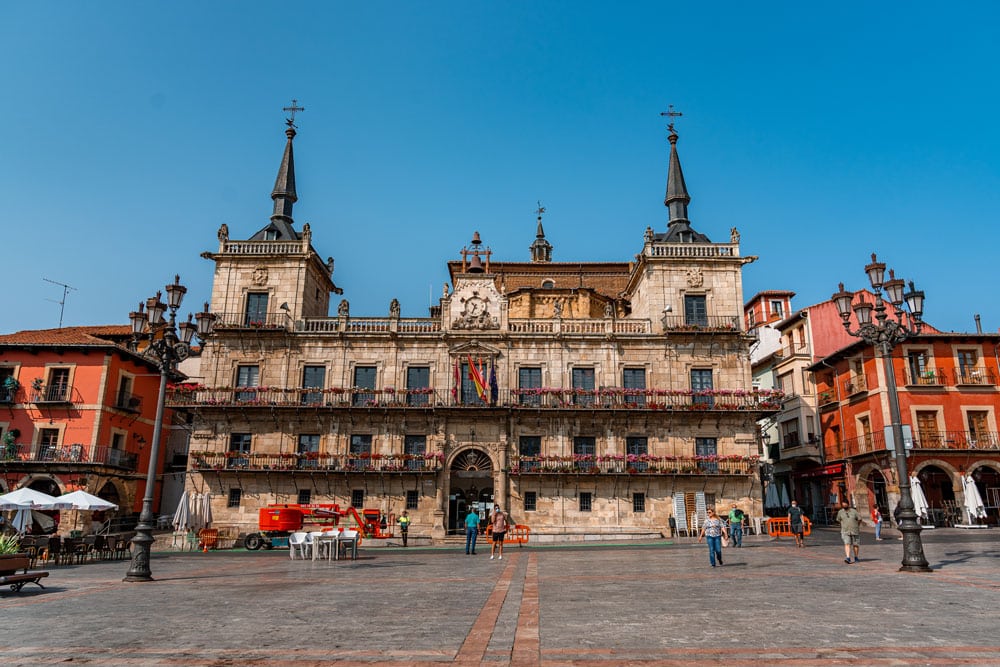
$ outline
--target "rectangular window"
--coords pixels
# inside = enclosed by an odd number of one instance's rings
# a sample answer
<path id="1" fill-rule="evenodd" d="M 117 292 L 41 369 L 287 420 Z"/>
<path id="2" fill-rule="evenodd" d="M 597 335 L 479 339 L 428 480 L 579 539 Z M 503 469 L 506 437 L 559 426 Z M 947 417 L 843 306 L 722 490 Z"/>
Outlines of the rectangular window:
<path id="1" fill-rule="evenodd" d="M 927 370 L 928 362 L 926 350 L 909 350 L 907 354 L 906 360 L 909 373 L 909 379 L 911 384 L 925 384 L 927 379 Z M 930 375 L 931 379 L 933 379 L 933 374 Z"/>
<path id="2" fill-rule="evenodd" d="M 251 450 L 251 434 L 247 433 L 234 433 L 230 435 L 229 452 L 242 453 L 249 453 Z"/>
<path id="3" fill-rule="evenodd" d="M 70 368 L 53 368 L 49 370 L 48 381 L 48 385 L 45 390 L 44 401 L 62 402 L 68 400 L 69 396 L 69 382 Z"/>
<path id="4" fill-rule="evenodd" d="M 588 512 L 592 511 L 592 492 L 579 492 L 579 511 L 584 512 Z"/>
<path id="5" fill-rule="evenodd" d="M 572 368 L 572 385 L 574 392 L 574 404 L 585 407 L 593 406 L 594 402 L 595 378 L 595 368 Z"/>
<path id="6" fill-rule="evenodd" d="M 795 395 L 794 380 L 794 375 L 791 371 L 778 376 L 778 388 L 788 397 Z"/>
<path id="7" fill-rule="evenodd" d="M 139 401 L 138 397 L 133 396 L 133 377 L 123 374 L 120 378 L 115 400 L 115 404 L 119 409 L 128 410 L 133 410 L 138 407 Z"/>
<path id="8" fill-rule="evenodd" d="M 778 300 L 772 300 L 770 303 L 770 308 L 771 312 L 774 317 L 780 318 L 784 317 L 783 301 Z"/>
<path id="9" fill-rule="evenodd" d="M 15 401 L 14 378 L 14 368 L 10 367 L 0 367 L 0 403 L 10 403 Z"/>
<path id="10" fill-rule="evenodd" d="M 645 392 L 646 388 L 646 368 L 627 368 L 623 370 L 623 387 L 625 391 L 625 400 L 626 404 L 644 407 L 646 402 Z"/>
<path id="11" fill-rule="evenodd" d="M 596 437 L 591 437 L 578 436 L 574 438 L 574 452 L 575 466 L 577 470 L 590 471 L 595 467 Z"/>
<path id="12" fill-rule="evenodd" d="M 418 509 L 419 496 L 419 492 L 416 490 L 407 490 L 406 492 L 405 509 L 410 510 L 414 510 Z"/>
<path id="13" fill-rule="evenodd" d="M 461 375 L 461 393 L 460 400 L 463 405 L 486 405 L 480 395 L 471 373 L 468 361 L 460 363 Z M 475 365 L 485 386 L 488 384 L 488 368 L 483 364 L 476 363 Z"/>
<path id="14" fill-rule="evenodd" d="M 374 403 L 375 394 L 363 391 L 356 391 L 359 389 L 363 390 L 368 389 L 374 390 L 376 386 L 377 367 L 373 366 L 357 366 L 354 370 L 354 385 L 355 391 L 352 402 L 356 406 L 370 405 Z"/>
<path id="15" fill-rule="evenodd" d="M 236 388 L 255 388 L 259 386 L 259 365 L 241 365 L 237 367 L 236 380 Z M 257 400 L 257 391 L 252 391 L 238 390 L 235 395 L 236 402 L 252 402 Z"/>
<path id="16" fill-rule="evenodd" d="M 537 492 L 533 491 L 525 491 L 524 494 L 524 511 L 537 511 Z"/>
<path id="17" fill-rule="evenodd" d="M 228 493 L 227 504 L 227 508 L 239 508 L 241 503 L 242 493 L 242 488 L 230 488 Z"/>
<path id="18" fill-rule="evenodd" d="M 425 367 L 414 366 L 407 368 L 406 381 L 407 397 L 406 399 L 407 405 L 416 406 L 426 406 L 430 404 L 430 367 Z"/>
<path id="19" fill-rule="evenodd" d="M 632 497 L 633 511 L 635 513 L 645 513 L 645 493 L 633 493 Z"/>
<path id="20" fill-rule="evenodd" d="M 351 506 L 357 508 L 362 508 L 364 504 L 365 500 L 365 491 L 362 489 L 354 489 L 351 493 Z"/>
<path id="21" fill-rule="evenodd" d="M 970 444 L 974 446 L 995 446 L 992 442 L 986 444 L 989 438 L 988 423 L 988 411 L 970 410 L 967 414 L 967 421 L 969 433 Z"/>
<path id="22" fill-rule="evenodd" d="M 695 405 L 702 405 L 710 409 L 714 404 L 714 398 L 711 393 L 713 389 L 712 369 L 693 369 L 690 371 L 691 385 L 691 389 L 693 393 L 692 402 Z"/>
<path id="23" fill-rule="evenodd" d="M 229 450 L 229 456 L 227 456 L 227 467 L 234 468 L 246 468 L 249 464 L 249 459 L 245 456 L 238 456 L 241 454 L 249 454 L 251 450 L 251 434 L 247 433 L 235 433 L 230 435 Z"/>
<path id="24" fill-rule="evenodd" d="M 125 434 L 116 432 L 112 434 L 110 448 L 115 451 L 120 451 L 124 450 L 125 446 Z"/>
<path id="25" fill-rule="evenodd" d="M 352 455 L 348 462 L 349 466 L 357 470 L 362 470 L 369 464 L 369 456 L 362 457 L 356 455 L 370 455 L 372 450 L 372 435 L 363 434 L 359 435 L 351 435 L 349 455 Z"/>
<path id="26" fill-rule="evenodd" d="M 685 325 L 692 326 L 707 326 L 707 314 L 706 297 L 703 295 L 685 295 L 684 299 L 685 315 Z"/>
<path id="27" fill-rule="evenodd" d="M 920 446 L 926 448 L 936 448 L 941 446 L 942 440 L 941 434 L 938 430 L 936 411 L 916 410 L 917 436 Z M 861 424 L 867 427 L 870 434 L 870 426 L 868 426 L 867 417 L 864 417 L 866 421 Z"/>
<path id="28" fill-rule="evenodd" d="M 522 367 L 518 369 L 518 387 L 522 392 L 519 397 L 519 403 L 523 405 L 536 406 L 541 405 L 541 398 L 540 394 L 531 390 L 539 390 L 542 386 L 541 378 L 543 370 L 539 367 Z"/>
<path id="29" fill-rule="evenodd" d="M 298 489 L 297 503 L 301 505 L 307 505 L 311 503 L 311 489 Z"/>
<path id="30" fill-rule="evenodd" d="M 39 431 L 39 452 L 42 460 L 55 460 L 57 456 L 59 444 L 59 429 L 50 429 L 44 428 Z"/>
<path id="31" fill-rule="evenodd" d="M 717 438 L 696 438 L 696 457 L 711 457 L 712 460 L 699 460 L 698 465 L 699 469 L 708 473 L 718 473 L 718 463 L 714 460 L 717 455 Z"/>
<path id="32" fill-rule="evenodd" d="M 648 453 L 648 441 L 647 437 L 639 436 L 627 436 L 626 443 L 627 467 L 640 472 L 648 470 L 648 461 L 638 460 L 642 457 L 645 457 Z"/>
<path id="33" fill-rule="evenodd" d="M 304 366 L 302 376 L 302 388 L 321 390 L 325 387 L 325 366 L 317 365 L 315 366 Z M 304 405 L 320 405 L 323 401 L 323 396 L 322 391 L 304 391 L 301 395 L 301 403 Z"/>
<path id="34" fill-rule="evenodd" d="M 424 466 L 426 450 L 426 435 L 404 435 L 404 454 L 410 457 L 416 457 L 406 461 L 407 468 L 410 470 L 422 470 Z"/>
<path id="35" fill-rule="evenodd" d="M 792 419 L 787 421 L 781 422 L 780 427 L 783 448 L 795 447 L 801 444 L 799 434 L 799 425 L 797 419 Z"/>
<path id="36" fill-rule="evenodd" d="M 747 319 L 748 329 L 754 328 L 756 323 L 756 312 L 752 309 L 747 312 Z"/>
<path id="37" fill-rule="evenodd" d="M 297 467 L 301 469 L 314 469 L 318 467 L 318 455 L 320 447 L 320 434 L 301 434 L 298 436 L 297 449 L 297 453 L 299 456 Z"/>
<path id="38" fill-rule="evenodd" d="M 267 322 L 268 293 L 248 293 L 247 296 L 245 320 L 245 326 L 252 327 L 259 327 L 264 326 Z"/>
<path id="39" fill-rule="evenodd" d="M 519 441 L 520 469 L 523 471 L 534 471 L 538 469 L 540 464 L 538 458 L 541 453 L 541 436 L 520 436 Z"/>

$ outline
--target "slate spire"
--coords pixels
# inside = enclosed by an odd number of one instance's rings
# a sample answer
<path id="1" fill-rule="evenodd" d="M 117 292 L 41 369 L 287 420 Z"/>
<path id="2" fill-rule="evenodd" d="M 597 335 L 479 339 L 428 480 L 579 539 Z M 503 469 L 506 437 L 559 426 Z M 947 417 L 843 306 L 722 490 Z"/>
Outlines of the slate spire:
<path id="1" fill-rule="evenodd" d="M 666 194 L 664 204 L 668 208 L 669 216 L 668 226 L 681 222 L 688 222 L 687 206 L 690 201 L 676 147 L 678 136 L 671 123 L 669 138 L 671 148 L 669 162 Z"/>
<path id="2" fill-rule="evenodd" d="M 536 238 L 530 247 L 532 262 L 550 262 L 552 253 L 553 246 L 545 239 L 545 235 L 542 223 L 542 215 L 546 209 L 539 203 L 536 211 L 537 217 L 537 223 Z"/>
<path id="3" fill-rule="evenodd" d="M 290 123 L 285 132 L 288 139 L 271 196 L 274 203 L 271 220 L 275 222 L 281 221 L 289 225 L 293 223 L 292 214 L 293 205 L 297 200 L 295 181 L 293 146 L 293 140 L 296 135 L 295 129 Z"/>

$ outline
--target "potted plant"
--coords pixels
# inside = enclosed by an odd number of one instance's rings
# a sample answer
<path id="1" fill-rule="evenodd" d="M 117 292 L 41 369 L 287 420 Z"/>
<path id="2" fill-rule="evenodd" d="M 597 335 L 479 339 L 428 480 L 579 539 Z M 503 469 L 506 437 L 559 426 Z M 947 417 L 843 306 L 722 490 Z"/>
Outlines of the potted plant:
<path id="1" fill-rule="evenodd" d="M 6 565 L 4 561 L 12 558 L 24 556 L 20 549 L 20 538 L 15 535 L 0 535 L 0 576 L 4 576 L 14 574 L 16 570 Z"/>

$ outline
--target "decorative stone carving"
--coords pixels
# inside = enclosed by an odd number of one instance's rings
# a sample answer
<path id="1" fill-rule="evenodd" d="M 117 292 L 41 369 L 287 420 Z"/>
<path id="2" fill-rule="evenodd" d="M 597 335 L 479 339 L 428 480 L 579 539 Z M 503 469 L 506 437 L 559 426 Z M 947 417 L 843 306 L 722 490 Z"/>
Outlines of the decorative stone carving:
<path id="1" fill-rule="evenodd" d="M 737 228 L 733 227 L 731 230 L 731 243 L 735 244 L 740 242 L 740 234 Z"/>
<path id="2" fill-rule="evenodd" d="M 400 304 L 397 299 L 393 298 L 391 302 L 390 301 L 389 312 L 390 318 L 398 319 L 400 316 Z"/>
<path id="3" fill-rule="evenodd" d="M 347 299 L 342 299 L 339 304 L 338 309 L 338 316 L 343 317 L 349 317 L 349 303 Z"/>
<path id="4" fill-rule="evenodd" d="M 252 283 L 257 286 L 262 286 L 267 284 L 269 275 L 267 267 L 258 267 L 254 269 L 252 276 Z"/>
<path id="5" fill-rule="evenodd" d="M 606 302 L 604 309 L 604 318 L 612 318 L 614 315 L 614 305 L 610 302 Z"/>
<path id="6" fill-rule="evenodd" d="M 553 307 L 553 316 L 556 320 L 562 318 L 563 305 L 561 300 L 555 300 Z"/>
<path id="7" fill-rule="evenodd" d="M 686 273 L 686 279 L 688 287 L 701 287 L 704 283 L 704 276 L 701 268 L 696 267 L 688 270 Z"/>
<path id="8" fill-rule="evenodd" d="M 499 320 L 489 313 L 488 305 L 491 300 L 488 296 L 481 295 L 478 290 L 473 290 L 469 296 L 458 299 L 463 308 L 457 319 L 452 324 L 452 329 L 499 329 Z"/>
<path id="9" fill-rule="evenodd" d="M 229 237 L 229 232 L 227 224 L 223 223 L 220 227 L 218 231 L 218 237 L 221 242 L 228 241 Z"/>
<path id="10" fill-rule="evenodd" d="M 443 298 L 447 298 L 449 295 L 449 287 L 447 282 L 446 281 L 443 285 L 442 296 Z"/>

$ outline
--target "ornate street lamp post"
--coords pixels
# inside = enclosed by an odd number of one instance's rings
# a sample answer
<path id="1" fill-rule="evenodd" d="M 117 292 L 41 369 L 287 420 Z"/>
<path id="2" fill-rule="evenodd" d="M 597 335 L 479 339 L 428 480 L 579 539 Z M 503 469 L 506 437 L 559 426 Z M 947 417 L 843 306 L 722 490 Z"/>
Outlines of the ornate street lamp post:
<path id="1" fill-rule="evenodd" d="M 904 554 L 900 571 L 931 572 L 923 551 L 920 534 L 922 529 L 916 520 L 910 485 L 897 388 L 891 355 L 895 345 L 909 337 L 919 334 L 922 328 L 924 293 L 915 289 L 913 282 L 909 282 L 909 291 L 904 293 L 905 281 L 896 278 L 893 271 L 889 270 L 889 280 L 885 280 L 885 264 L 878 261 L 873 252 L 871 263 L 865 267 L 875 298 L 875 304 L 868 303 L 863 292 L 853 304 L 854 294 L 845 290 L 842 282 L 839 286 L 840 291 L 832 296 L 847 332 L 874 346 L 882 360 L 887 385 L 893 443 L 900 493 L 900 530 L 903 535 Z M 858 329 L 851 331 L 851 310 L 855 313 Z M 883 293 L 893 309 L 894 318 L 889 316 Z"/>
<path id="2" fill-rule="evenodd" d="M 129 314 L 133 336 L 130 348 L 157 365 L 160 371 L 160 380 L 152 441 L 142 508 L 133 541 L 133 557 L 124 582 L 153 581 L 149 564 L 155 518 L 153 512 L 153 497 L 162 431 L 167 381 L 176 371 L 178 363 L 190 356 L 192 338 L 196 333 L 202 341 L 211 334 L 216 315 L 208 312 L 208 303 L 195 317 L 197 324 L 192 323 L 190 314 L 187 321 L 176 325 L 176 313 L 187 290 L 179 282 L 179 276 L 175 276 L 175 282 L 166 286 L 168 300 L 165 305 L 161 300 L 162 292 L 146 300 L 145 305 L 140 301 L 138 309 Z M 140 349 L 139 342 L 145 336 L 148 344 Z M 165 320 L 163 314 L 169 310 L 169 319 Z"/>

